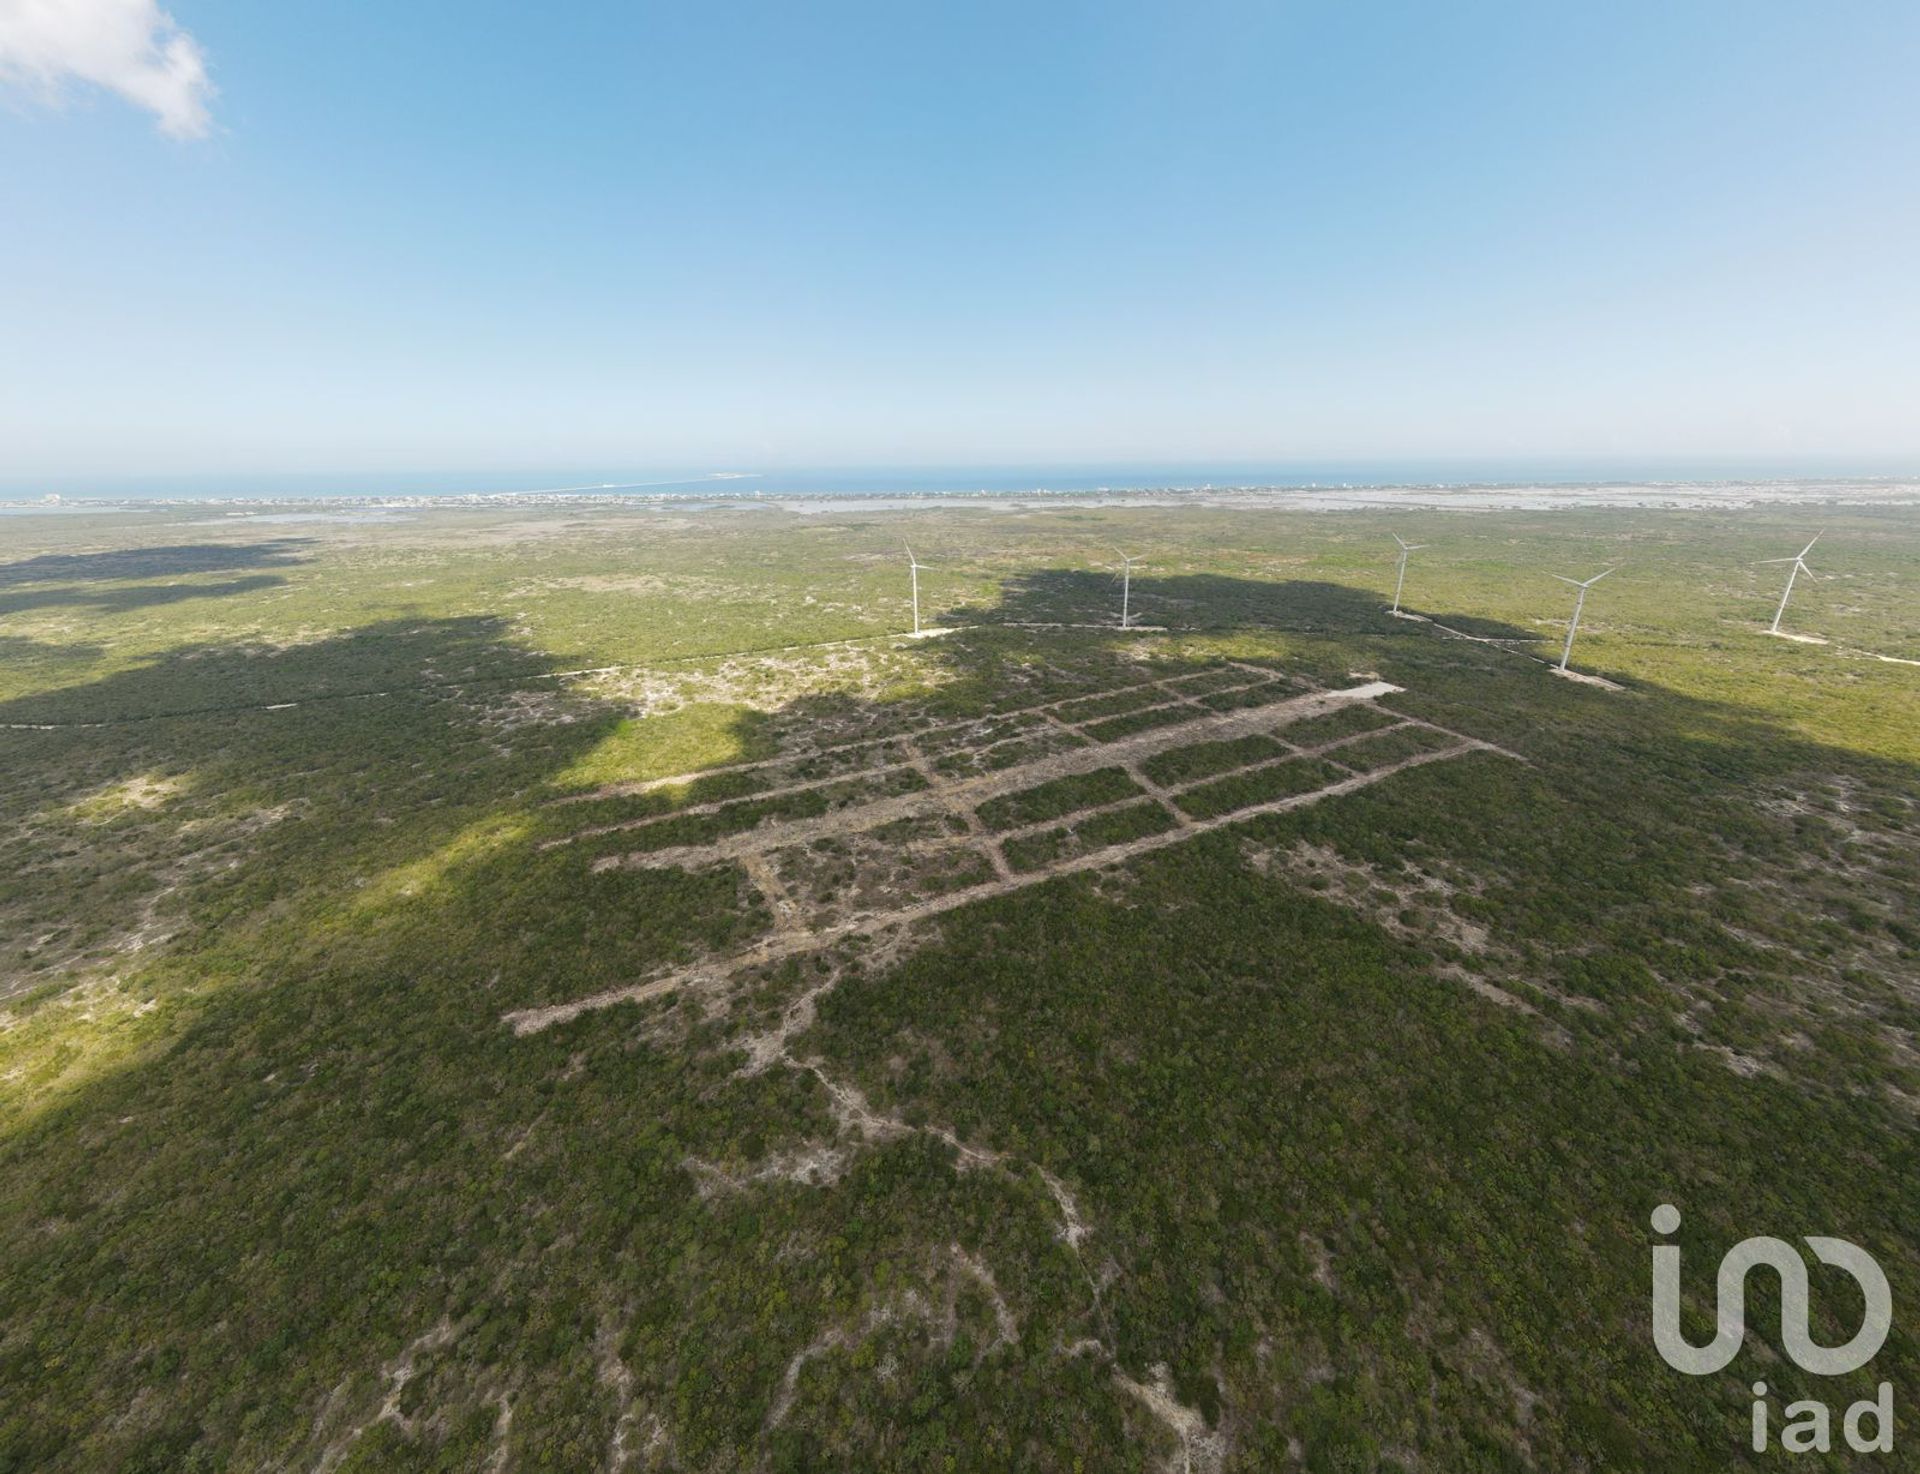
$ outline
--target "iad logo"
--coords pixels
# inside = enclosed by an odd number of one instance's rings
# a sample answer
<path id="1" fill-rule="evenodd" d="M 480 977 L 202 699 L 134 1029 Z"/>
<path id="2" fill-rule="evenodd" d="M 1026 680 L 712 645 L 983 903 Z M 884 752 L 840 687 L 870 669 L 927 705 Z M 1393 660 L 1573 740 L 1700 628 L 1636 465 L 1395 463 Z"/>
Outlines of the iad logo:
<path id="1" fill-rule="evenodd" d="M 1846 1375 L 1864 1366 L 1881 1348 L 1892 1323 L 1889 1282 L 1875 1260 L 1858 1246 L 1840 1239 L 1811 1235 L 1804 1241 L 1821 1262 L 1843 1269 L 1861 1286 L 1866 1310 L 1860 1330 L 1846 1343 L 1832 1348 L 1816 1344 L 1809 1333 L 1809 1281 L 1805 1262 L 1795 1247 L 1783 1240 L 1765 1236 L 1745 1239 L 1724 1256 L 1717 1275 L 1716 1333 L 1709 1343 L 1697 1347 L 1686 1341 L 1680 1326 L 1681 1251 L 1676 1244 L 1656 1244 L 1653 1249 L 1653 1324 L 1655 1345 L 1668 1365 L 1690 1375 L 1711 1375 L 1729 1366 L 1745 1338 L 1745 1282 L 1750 1271 L 1762 1265 L 1776 1272 L 1781 1286 L 1781 1333 L 1787 1355 L 1804 1370 L 1820 1376 Z M 1843 1418 L 1843 1436 L 1855 1452 L 1891 1452 L 1893 1432 L 1892 1384 L 1881 1382 L 1876 1400 L 1853 1403 Z M 1831 1451 L 1831 1415 L 1825 1403 L 1807 1400 L 1788 1405 L 1781 1446 L 1789 1452 Z M 1764 1382 L 1754 1384 L 1753 1449 L 1761 1453 L 1768 1448 L 1767 1390 Z M 1652 1215 L 1652 1228 L 1665 1237 L 1677 1231 L 1682 1217 L 1674 1206 L 1663 1204 Z M 1875 1426 L 1871 1437 L 1865 1430 L 1869 1418 Z"/>

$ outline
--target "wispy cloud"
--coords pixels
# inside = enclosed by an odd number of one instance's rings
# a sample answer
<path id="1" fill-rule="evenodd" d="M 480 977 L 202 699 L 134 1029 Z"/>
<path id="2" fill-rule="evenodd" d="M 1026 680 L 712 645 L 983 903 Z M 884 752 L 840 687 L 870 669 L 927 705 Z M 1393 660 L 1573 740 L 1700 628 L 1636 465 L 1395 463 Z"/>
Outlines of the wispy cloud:
<path id="1" fill-rule="evenodd" d="M 154 113 L 161 131 L 180 139 L 205 137 L 212 127 L 208 104 L 213 92 L 202 48 L 155 0 L 0 0 L 0 82 L 22 87 L 49 101 L 56 101 L 75 83 L 103 87 Z"/>

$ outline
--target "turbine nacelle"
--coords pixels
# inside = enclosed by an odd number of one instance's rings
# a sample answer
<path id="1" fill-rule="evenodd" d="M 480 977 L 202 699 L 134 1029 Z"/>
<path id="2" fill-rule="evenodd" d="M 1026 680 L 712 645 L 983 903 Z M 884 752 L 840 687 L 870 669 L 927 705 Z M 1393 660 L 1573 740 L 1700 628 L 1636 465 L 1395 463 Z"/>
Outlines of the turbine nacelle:
<path id="1" fill-rule="evenodd" d="M 1804 568 L 1804 558 L 1824 534 L 1824 530 L 1812 538 L 1800 552 L 1788 558 L 1783 558 L 1760 560 L 1762 564 L 1801 563 Z"/>

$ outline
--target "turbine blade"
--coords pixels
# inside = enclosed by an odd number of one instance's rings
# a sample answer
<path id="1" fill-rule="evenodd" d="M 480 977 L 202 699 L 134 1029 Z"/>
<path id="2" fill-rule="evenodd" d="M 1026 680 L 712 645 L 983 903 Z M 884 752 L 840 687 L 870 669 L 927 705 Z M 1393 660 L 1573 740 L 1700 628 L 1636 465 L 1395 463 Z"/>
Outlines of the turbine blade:
<path id="1" fill-rule="evenodd" d="M 1824 533 L 1824 528 L 1821 532 L 1817 533 L 1801 551 L 1798 557 L 1804 558 L 1806 555 Z"/>
<path id="2" fill-rule="evenodd" d="M 1585 582 L 1582 586 L 1586 587 L 1596 583 L 1613 572 L 1617 571 L 1617 567 L 1610 567 L 1597 574 Z"/>
<path id="3" fill-rule="evenodd" d="M 1577 580 L 1559 575 L 1549 575 L 1552 577 L 1564 583 L 1577 587 L 1585 587 Z"/>

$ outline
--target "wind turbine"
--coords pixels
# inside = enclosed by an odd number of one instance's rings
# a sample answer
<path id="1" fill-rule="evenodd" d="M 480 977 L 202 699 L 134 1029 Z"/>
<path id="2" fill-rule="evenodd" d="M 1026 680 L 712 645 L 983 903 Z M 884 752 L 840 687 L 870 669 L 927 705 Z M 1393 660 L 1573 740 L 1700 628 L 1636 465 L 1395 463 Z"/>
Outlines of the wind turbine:
<path id="1" fill-rule="evenodd" d="M 1579 591 L 1558 667 L 1562 672 L 1567 670 L 1574 638 L 1576 634 L 1587 593 L 1591 586 L 1615 571 L 1613 566 L 1585 581 L 1579 581 L 1559 575 L 1552 575 L 1558 580 L 1576 587 Z"/>
<path id="2" fill-rule="evenodd" d="M 903 543 L 909 560 L 912 595 L 913 625 L 913 632 L 916 636 L 921 633 L 921 628 L 918 598 L 918 573 L 924 565 L 918 563 L 909 545 Z"/>
<path id="3" fill-rule="evenodd" d="M 1409 545 L 1396 534 L 1392 534 L 1400 549 L 1395 592 L 1390 614 L 1399 615 L 1400 611 L 1401 595 L 1409 556 L 1412 551 L 1421 550 L 1430 545 Z"/>
<path id="4" fill-rule="evenodd" d="M 1130 576 L 1133 563 L 1140 560 L 1134 555 L 1128 555 L 1116 549 L 1116 552 L 1121 559 L 1123 564 L 1121 579 L 1123 586 L 1123 600 L 1121 628 L 1126 629 L 1130 624 Z"/>
<path id="5" fill-rule="evenodd" d="M 1781 633 L 1780 624 L 1797 577 L 1802 573 L 1807 573 L 1810 578 L 1814 576 L 1803 560 L 1824 532 L 1817 534 L 1799 553 L 1790 558 L 1762 560 L 1763 565 L 1788 563 L 1792 565 L 1785 589 L 1768 633 L 1777 635 Z"/>

